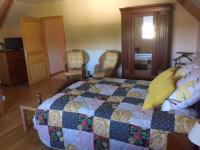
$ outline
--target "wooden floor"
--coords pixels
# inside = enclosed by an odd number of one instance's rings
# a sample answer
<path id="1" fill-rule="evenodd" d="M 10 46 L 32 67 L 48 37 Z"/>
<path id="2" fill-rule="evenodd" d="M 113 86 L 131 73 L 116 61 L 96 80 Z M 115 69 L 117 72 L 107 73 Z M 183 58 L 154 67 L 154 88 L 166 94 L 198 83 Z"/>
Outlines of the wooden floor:
<path id="1" fill-rule="evenodd" d="M 59 87 L 63 84 L 64 80 L 65 79 L 61 79 L 51 78 L 49 79 L 41 82 L 41 83 L 30 86 L 26 84 L 19 85 L 12 87 L 0 87 L 5 95 L 7 100 L 6 105 L 6 111 L 4 116 L 0 118 L 0 149 L 3 150 L 48 150 L 48 148 L 42 144 L 38 137 L 36 130 L 33 128 L 31 120 L 33 115 L 34 114 L 29 114 L 30 122 L 31 125 L 27 133 L 24 133 L 23 130 L 21 123 L 20 113 L 19 109 L 19 105 L 23 104 L 24 105 L 32 106 L 37 104 L 36 97 L 34 96 L 38 93 L 42 93 L 43 99 L 47 98 L 53 95 Z"/>

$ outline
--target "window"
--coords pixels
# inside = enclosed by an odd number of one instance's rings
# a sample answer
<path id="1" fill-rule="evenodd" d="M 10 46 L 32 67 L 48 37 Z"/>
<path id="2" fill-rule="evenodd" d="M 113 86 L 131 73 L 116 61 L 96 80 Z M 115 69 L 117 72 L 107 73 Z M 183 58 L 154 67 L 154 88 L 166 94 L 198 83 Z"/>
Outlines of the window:
<path id="1" fill-rule="evenodd" d="M 153 20 L 153 16 L 147 16 L 143 17 L 142 32 L 142 38 L 145 39 L 153 39 L 155 36 L 155 30 Z"/>

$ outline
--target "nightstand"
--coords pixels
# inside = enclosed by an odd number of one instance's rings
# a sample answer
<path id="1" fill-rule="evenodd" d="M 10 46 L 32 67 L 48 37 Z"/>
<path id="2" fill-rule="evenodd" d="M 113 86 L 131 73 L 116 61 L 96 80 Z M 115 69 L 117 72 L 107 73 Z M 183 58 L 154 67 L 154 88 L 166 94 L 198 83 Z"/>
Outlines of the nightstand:
<path id="1" fill-rule="evenodd" d="M 167 150 L 197 150 L 198 148 L 193 144 L 189 141 L 188 137 L 189 136 L 185 134 L 171 133 L 168 136 L 167 146 Z"/>

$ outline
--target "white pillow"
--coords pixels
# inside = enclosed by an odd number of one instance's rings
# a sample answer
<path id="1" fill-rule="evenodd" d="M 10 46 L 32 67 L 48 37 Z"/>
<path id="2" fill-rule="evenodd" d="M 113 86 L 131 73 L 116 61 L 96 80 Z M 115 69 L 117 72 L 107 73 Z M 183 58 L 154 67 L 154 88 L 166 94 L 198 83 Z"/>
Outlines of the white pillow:
<path id="1" fill-rule="evenodd" d="M 194 69 L 190 72 L 189 72 L 179 80 L 176 84 L 177 87 L 179 87 L 185 83 L 190 80 L 197 80 L 197 78 L 200 78 L 200 68 L 195 68 L 197 69 Z"/>
<path id="2" fill-rule="evenodd" d="M 192 62 L 184 66 L 177 70 L 176 74 L 174 75 L 177 76 L 181 76 L 182 77 L 186 75 L 187 73 L 191 72 L 196 69 L 200 69 L 200 63 L 194 62 Z"/>
<path id="3" fill-rule="evenodd" d="M 174 110 L 182 108 L 186 108 L 190 106 L 191 106 L 199 101 L 200 101 L 200 72 L 199 70 L 195 70 L 189 73 L 177 82 L 178 85 L 176 89 L 172 94 L 162 105 L 161 111 L 167 111 Z"/>

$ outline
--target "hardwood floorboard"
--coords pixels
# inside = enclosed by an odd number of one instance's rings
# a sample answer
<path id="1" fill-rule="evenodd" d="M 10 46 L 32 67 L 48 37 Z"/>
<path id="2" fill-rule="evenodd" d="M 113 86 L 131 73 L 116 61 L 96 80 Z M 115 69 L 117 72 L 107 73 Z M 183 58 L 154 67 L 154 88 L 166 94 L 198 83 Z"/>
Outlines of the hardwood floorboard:
<path id="1" fill-rule="evenodd" d="M 41 93 L 44 99 L 51 97 L 64 82 L 65 80 L 61 78 L 57 78 L 51 77 L 50 79 L 46 80 L 34 85 L 30 86 L 26 84 L 17 85 L 12 87 L 0 87 L 6 97 L 6 103 L 5 114 L 4 116 L 0 118 L 0 149 L 3 150 L 49 150 L 40 140 L 35 129 L 32 126 L 29 128 L 27 133 L 24 132 L 22 127 L 19 106 L 21 105 L 36 106 L 37 104 L 36 95 L 37 93 Z M 33 113 L 28 113 L 30 124 L 32 124 L 32 121 Z"/>

